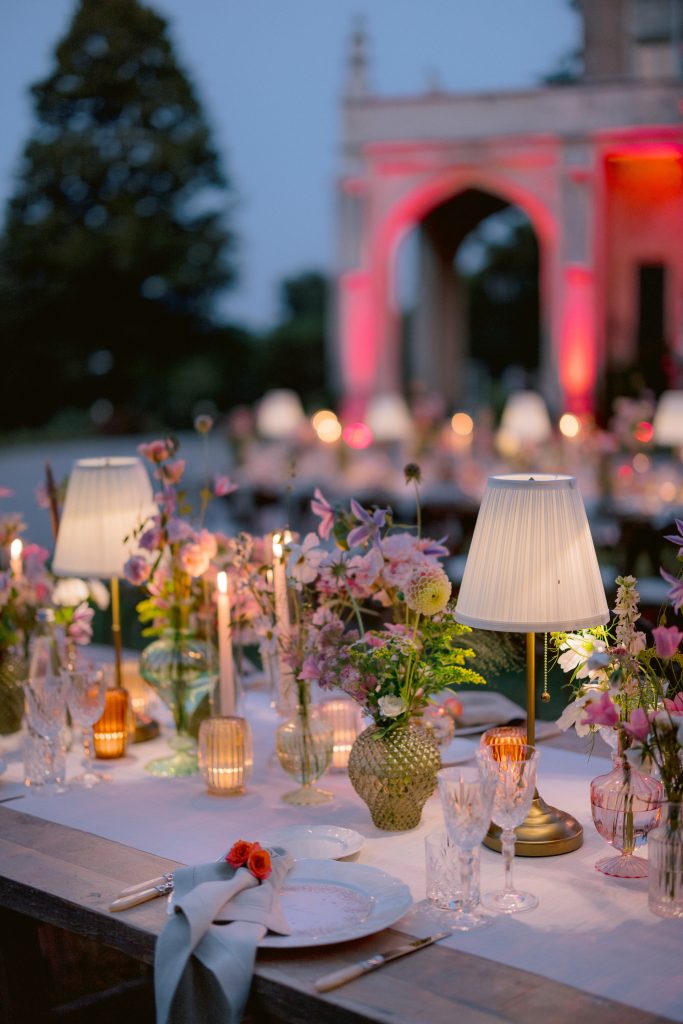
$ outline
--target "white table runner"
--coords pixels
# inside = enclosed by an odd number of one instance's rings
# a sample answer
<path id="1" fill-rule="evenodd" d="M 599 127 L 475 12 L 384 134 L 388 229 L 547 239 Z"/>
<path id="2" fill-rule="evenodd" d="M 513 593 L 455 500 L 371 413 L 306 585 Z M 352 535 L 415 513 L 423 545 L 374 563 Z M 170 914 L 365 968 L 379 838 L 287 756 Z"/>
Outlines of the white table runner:
<path id="1" fill-rule="evenodd" d="M 542 746 L 538 786 L 546 801 L 574 814 L 584 824 L 585 846 L 572 854 L 548 858 L 516 858 L 515 882 L 539 896 L 540 908 L 527 914 L 499 918 L 485 932 L 455 935 L 443 944 L 575 986 L 595 995 L 610 998 L 678 1020 L 683 1019 L 683 922 L 658 919 L 647 909 L 647 880 L 613 880 L 596 871 L 593 864 L 607 849 L 592 825 L 589 800 L 589 779 L 610 769 L 608 760 Z M 424 835 L 444 825 L 438 797 L 428 800 L 420 827 L 408 833 L 385 833 L 373 827 L 367 808 L 354 793 L 345 774 L 328 774 L 322 783 L 336 794 L 333 803 L 310 809 L 287 806 L 279 797 L 294 786 L 271 757 L 277 719 L 260 694 L 251 692 L 246 708 L 255 736 L 255 775 L 245 796 L 232 798 L 208 796 L 199 778 L 157 779 L 145 773 L 144 764 L 167 750 L 163 739 L 130 747 L 129 757 L 106 763 L 113 782 L 89 791 L 75 789 L 61 797 L 28 796 L 8 806 L 187 864 L 219 857 L 237 838 L 258 839 L 268 830 L 295 824 L 333 824 L 355 829 L 367 838 L 357 860 L 380 868 L 409 884 L 415 901 L 424 900 Z M 482 848 L 482 890 L 499 887 L 503 871 L 500 856 Z M 0 800 L 20 791 L 21 763 L 7 750 L 8 769 L 0 781 Z M 417 910 L 395 925 L 420 936 L 434 930 L 433 923 Z M 71 754 L 71 772 L 77 771 L 77 755 Z"/>

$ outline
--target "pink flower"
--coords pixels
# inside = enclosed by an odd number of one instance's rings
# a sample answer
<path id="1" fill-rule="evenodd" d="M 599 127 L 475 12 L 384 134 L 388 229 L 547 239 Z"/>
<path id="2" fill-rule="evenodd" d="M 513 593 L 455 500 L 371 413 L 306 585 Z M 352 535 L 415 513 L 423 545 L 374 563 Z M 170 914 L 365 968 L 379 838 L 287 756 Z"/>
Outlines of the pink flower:
<path id="1" fill-rule="evenodd" d="M 138 586 L 145 582 L 150 577 L 151 567 L 142 556 L 135 555 L 130 557 L 123 567 L 123 573 L 125 578 L 133 585 Z"/>
<path id="2" fill-rule="evenodd" d="M 660 574 L 664 580 L 670 584 L 670 588 L 667 595 L 669 600 L 676 611 L 679 611 L 683 605 L 683 579 L 674 576 L 666 572 L 664 569 L 660 568 Z"/>
<path id="3" fill-rule="evenodd" d="M 174 462 L 161 465 L 156 472 L 160 479 L 167 485 L 176 485 L 180 480 L 184 472 L 186 463 L 184 459 L 179 459 Z"/>
<path id="4" fill-rule="evenodd" d="M 320 675 L 320 670 L 317 662 L 315 658 L 309 655 L 304 661 L 299 677 L 302 680 L 318 681 Z"/>
<path id="5" fill-rule="evenodd" d="M 140 455 L 152 462 L 158 464 L 171 457 L 175 450 L 175 444 L 170 439 L 160 440 L 162 439 L 138 445 L 137 450 Z"/>
<path id="6" fill-rule="evenodd" d="M 41 547 L 35 544 L 26 544 L 23 549 L 23 562 L 24 574 L 31 584 L 37 583 L 44 572 L 45 564 L 49 554 L 48 550 Z"/>
<path id="7" fill-rule="evenodd" d="M 92 622 L 94 615 L 94 610 L 89 606 L 87 602 L 83 602 L 74 609 L 71 623 L 68 626 L 66 631 L 69 638 L 78 645 L 86 645 L 91 641 L 93 631 L 92 626 Z"/>
<path id="8" fill-rule="evenodd" d="M 611 727 L 617 724 L 619 717 L 618 709 L 612 700 L 608 692 L 603 692 L 597 701 L 593 701 L 585 706 L 581 725 L 594 725 Z"/>
<path id="9" fill-rule="evenodd" d="M 683 715 L 683 692 L 678 692 L 673 699 L 664 698 L 664 706 L 669 712 L 675 715 Z"/>
<path id="10" fill-rule="evenodd" d="M 196 536 L 196 541 L 200 546 L 210 560 L 216 557 L 218 548 L 216 536 L 208 530 L 202 529 Z"/>
<path id="11" fill-rule="evenodd" d="M 322 493 L 318 487 L 314 492 L 314 497 L 311 503 L 311 511 L 320 518 L 321 522 L 318 528 L 319 535 L 324 539 L 328 538 L 334 526 L 334 510 Z"/>
<path id="12" fill-rule="evenodd" d="M 237 490 L 239 485 L 232 482 L 229 476 L 216 474 L 213 479 L 214 494 L 218 497 L 224 497 Z"/>
<path id="13" fill-rule="evenodd" d="M 200 543 L 193 542 L 186 544 L 181 548 L 180 555 L 180 563 L 183 571 L 194 577 L 199 577 L 203 575 L 208 568 L 210 562 L 210 558 L 205 549 Z"/>
<path id="14" fill-rule="evenodd" d="M 660 626 L 652 630 L 655 641 L 655 647 L 658 657 L 665 658 L 671 658 L 676 652 L 683 637 L 683 632 L 675 626 L 668 627 Z"/>
<path id="15" fill-rule="evenodd" d="M 647 713 L 641 708 L 636 708 L 631 713 L 630 718 L 628 723 L 624 724 L 624 730 L 638 741 L 643 743 L 647 740 L 650 730 L 650 722 Z"/>

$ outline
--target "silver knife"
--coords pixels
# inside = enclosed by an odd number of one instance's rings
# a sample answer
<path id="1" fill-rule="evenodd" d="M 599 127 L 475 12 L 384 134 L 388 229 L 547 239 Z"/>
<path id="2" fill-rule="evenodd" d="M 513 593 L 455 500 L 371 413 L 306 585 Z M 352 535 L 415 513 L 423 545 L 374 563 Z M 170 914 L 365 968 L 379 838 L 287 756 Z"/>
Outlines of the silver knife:
<path id="1" fill-rule="evenodd" d="M 417 939 L 398 947 L 383 954 L 378 954 L 370 958 L 345 967 L 322 976 L 313 983 L 316 991 L 321 992 L 328 991 L 376 969 L 393 960 L 414 952 L 451 935 L 452 931 L 444 931 L 422 939 Z"/>

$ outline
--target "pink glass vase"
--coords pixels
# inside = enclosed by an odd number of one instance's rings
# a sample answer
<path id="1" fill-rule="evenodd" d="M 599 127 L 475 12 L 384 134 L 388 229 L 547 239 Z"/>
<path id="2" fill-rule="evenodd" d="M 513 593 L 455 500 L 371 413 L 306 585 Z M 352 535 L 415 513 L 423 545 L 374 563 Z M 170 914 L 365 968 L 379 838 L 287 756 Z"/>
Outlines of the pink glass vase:
<path id="1" fill-rule="evenodd" d="M 626 878 L 640 878 L 648 876 L 648 861 L 634 854 L 635 849 L 646 842 L 647 834 L 659 823 L 663 794 L 663 786 L 659 781 L 635 769 L 619 751 L 611 754 L 614 766 L 609 773 L 597 777 L 590 783 L 591 805 L 594 823 L 598 833 L 620 853 L 616 855 L 609 855 L 597 861 L 595 867 L 605 874 Z"/>

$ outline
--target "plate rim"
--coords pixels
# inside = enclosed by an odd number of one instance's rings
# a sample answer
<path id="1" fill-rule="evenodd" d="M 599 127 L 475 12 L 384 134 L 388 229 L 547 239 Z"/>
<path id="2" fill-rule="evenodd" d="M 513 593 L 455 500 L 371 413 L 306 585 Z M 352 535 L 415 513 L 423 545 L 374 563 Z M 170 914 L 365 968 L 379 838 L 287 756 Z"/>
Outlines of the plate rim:
<path id="1" fill-rule="evenodd" d="M 330 830 L 347 834 L 348 847 L 341 853 L 334 857 L 312 857 L 300 858 L 300 860 L 314 860 L 331 861 L 350 856 L 361 850 L 366 841 L 364 836 L 356 830 L 343 826 L 321 824 L 310 825 L 296 825 L 283 826 L 266 835 L 262 842 L 267 845 L 286 845 L 286 841 L 280 838 L 281 833 L 292 832 L 299 830 L 311 832 L 321 831 L 329 834 Z"/>
<path id="2" fill-rule="evenodd" d="M 397 897 L 395 906 L 391 909 L 387 906 L 382 915 L 380 902 L 382 895 L 376 887 L 370 888 L 357 884 L 357 888 L 365 893 L 372 899 L 379 922 L 373 919 L 373 911 L 366 921 L 353 928 L 343 928 L 338 932 L 321 936 L 281 935 L 267 933 L 258 944 L 259 949 L 307 948 L 340 943 L 368 936 L 390 926 L 406 913 L 413 903 L 412 895 L 409 886 L 396 877 L 372 865 L 334 860 L 303 859 L 295 862 L 287 878 L 297 873 L 312 881 L 325 882 L 325 877 L 316 877 L 316 871 L 324 873 L 326 869 L 332 876 L 369 873 L 373 882 L 385 884 L 387 896 L 391 888 Z M 341 877 L 331 877 L 326 880 L 331 884 L 349 884 L 348 880 Z M 287 879 L 282 887 L 286 889 Z"/>

